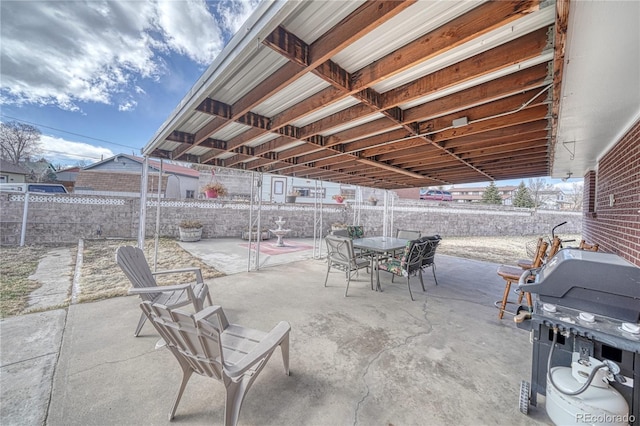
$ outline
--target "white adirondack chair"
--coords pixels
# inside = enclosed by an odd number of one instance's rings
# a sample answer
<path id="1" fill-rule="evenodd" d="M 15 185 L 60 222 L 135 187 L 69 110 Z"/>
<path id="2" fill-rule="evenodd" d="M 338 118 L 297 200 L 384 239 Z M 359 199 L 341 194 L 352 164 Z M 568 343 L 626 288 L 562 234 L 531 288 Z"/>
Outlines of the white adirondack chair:
<path id="1" fill-rule="evenodd" d="M 268 333 L 228 323 L 226 316 L 220 306 L 210 306 L 197 313 L 190 313 L 145 301 L 140 305 L 144 313 L 150 320 L 166 343 L 168 348 L 177 360 L 183 372 L 183 377 L 174 403 L 169 414 L 169 420 L 173 419 L 186 385 L 193 373 L 212 378 L 222 382 L 226 388 L 225 421 L 226 426 L 236 425 L 245 395 L 277 347 L 280 346 L 286 375 L 289 375 L 289 339 L 290 325 L 283 321 L 278 324 Z"/>
<path id="2" fill-rule="evenodd" d="M 116 252 L 116 262 L 131 282 L 133 288 L 129 290 L 129 294 L 138 294 L 143 301 L 148 301 L 172 307 L 179 307 L 193 304 L 196 312 L 202 310 L 206 298 L 211 306 L 212 302 L 208 287 L 203 281 L 200 268 L 195 267 L 152 272 L 141 249 L 133 246 L 120 246 Z M 155 280 L 154 275 L 169 274 L 172 273 L 196 273 L 196 284 L 183 284 L 168 286 L 158 286 Z M 145 314 L 141 314 L 134 336 L 138 336 L 147 318 Z"/>

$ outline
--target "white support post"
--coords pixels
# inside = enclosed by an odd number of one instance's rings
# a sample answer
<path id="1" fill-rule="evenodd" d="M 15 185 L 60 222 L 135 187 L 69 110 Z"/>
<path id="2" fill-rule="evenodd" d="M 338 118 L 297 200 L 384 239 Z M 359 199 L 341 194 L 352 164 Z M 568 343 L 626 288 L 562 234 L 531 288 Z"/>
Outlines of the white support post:
<path id="1" fill-rule="evenodd" d="M 163 165 L 163 160 L 160 159 L 159 177 L 158 184 L 157 197 L 156 220 L 155 232 L 154 245 L 154 271 L 157 271 L 159 241 L 160 223 L 160 212 L 162 183 Z"/>
<path id="2" fill-rule="evenodd" d="M 27 225 L 28 212 L 29 200 L 29 192 L 28 189 L 25 193 L 23 212 L 22 226 L 21 228 L 20 247 L 24 246 L 25 242 L 26 233 Z"/>
<path id="3" fill-rule="evenodd" d="M 145 237 L 146 217 L 146 204 L 147 196 L 148 174 L 148 158 L 149 157 L 145 156 L 142 166 L 143 168 L 141 178 L 140 206 L 139 224 L 138 235 L 138 239 L 137 243 L 139 248 L 144 250 Z"/>

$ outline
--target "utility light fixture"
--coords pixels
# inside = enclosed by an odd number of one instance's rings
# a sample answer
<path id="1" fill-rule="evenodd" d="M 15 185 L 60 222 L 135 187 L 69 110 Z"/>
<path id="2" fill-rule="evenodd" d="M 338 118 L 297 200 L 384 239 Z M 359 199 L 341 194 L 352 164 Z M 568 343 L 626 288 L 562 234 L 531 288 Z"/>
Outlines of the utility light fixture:
<path id="1" fill-rule="evenodd" d="M 571 172 L 567 172 L 567 176 L 566 176 L 560 179 L 564 182 L 565 182 L 569 179 L 570 179 L 573 173 Z"/>
<path id="2" fill-rule="evenodd" d="M 455 129 L 456 128 L 468 125 L 468 118 L 465 116 L 460 118 L 452 120 L 452 125 Z"/>

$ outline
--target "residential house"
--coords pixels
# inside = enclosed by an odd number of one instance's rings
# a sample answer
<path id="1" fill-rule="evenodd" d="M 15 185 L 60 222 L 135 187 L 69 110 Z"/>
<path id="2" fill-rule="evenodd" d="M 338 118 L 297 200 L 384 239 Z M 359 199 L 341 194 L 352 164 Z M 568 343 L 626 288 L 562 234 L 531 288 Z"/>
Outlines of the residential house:
<path id="1" fill-rule="evenodd" d="M 399 199 L 404 199 L 419 200 L 420 198 L 420 188 L 418 187 L 416 188 L 409 188 L 397 189 L 393 191 L 397 194 L 397 195 Z"/>
<path id="2" fill-rule="evenodd" d="M 461 187 L 457 188 L 454 186 L 449 189 L 453 197 L 453 202 L 466 203 L 477 203 L 482 202 L 482 199 L 487 187 Z M 499 186 L 498 191 L 502 198 L 504 205 L 512 205 L 512 200 L 518 187 L 516 186 Z"/>
<path id="3" fill-rule="evenodd" d="M 136 197 L 140 196 L 141 178 L 144 160 L 143 158 L 125 154 L 119 154 L 115 156 L 90 165 L 78 171 L 75 182 L 74 193 L 83 194 L 125 196 Z M 163 163 L 162 167 L 163 171 L 161 182 L 161 193 L 164 198 L 196 198 L 199 190 L 198 184 L 200 173 L 194 169 L 170 163 Z M 160 161 L 150 160 L 148 164 L 148 184 L 147 188 L 149 194 L 156 194 L 158 190 L 158 176 L 160 169 Z"/>
<path id="4" fill-rule="evenodd" d="M 45 182 L 53 182 L 57 181 L 56 169 L 53 165 L 43 158 L 34 162 L 29 160 L 21 162 L 20 165 L 27 171 L 26 182 L 36 182 L 40 183 Z"/>
<path id="5" fill-rule="evenodd" d="M 28 173 L 25 169 L 18 165 L 16 165 L 4 159 L 0 159 L 0 183 L 22 183 L 26 182 L 26 177 Z"/>
<path id="6" fill-rule="evenodd" d="M 72 193 L 74 189 L 77 175 L 82 168 L 78 166 L 74 166 L 66 169 L 56 171 L 57 182 L 61 183 L 67 188 L 68 192 Z"/>

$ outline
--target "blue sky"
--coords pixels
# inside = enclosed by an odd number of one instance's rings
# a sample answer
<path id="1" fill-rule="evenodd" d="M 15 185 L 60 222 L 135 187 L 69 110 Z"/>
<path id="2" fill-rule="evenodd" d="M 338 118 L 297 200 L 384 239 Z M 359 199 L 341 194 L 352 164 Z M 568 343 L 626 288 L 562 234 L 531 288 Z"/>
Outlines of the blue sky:
<path id="1" fill-rule="evenodd" d="M 1 118 L 3 122 L 17 120 L 36 125 L 41 131 L 45 158 L 56 164 L 74 164 L 81 160 L 90 163 L 120 152 L 137 155 L 183 97 L 257 5 L 258 0 L 190 1 L 20 1 L 4 0 L 0 3 L 1 69 L 0 90 Z"/>
<path id="2" fill-rule="evenodd" d="M 182 98 L 256 7 L 260 0 L 226 0 L 207 2 L 201 0 L 145 1 L 120 1 L 110 0 L 81 2 L 2 0 L 0 4 L 0 73 L 0 89 L 1 121 L 6 122 L 16 120 L 35 125 L 42 133 L 43 156 L 56 165 L 74 165 L 81 161 L 88 164 L 119 153 L 140 155 L 140 150 L 152 137 Z M 498 183 L 518 185 L 519 180 Z M 548 179 L 549 184 L 561 182 Z"/>

